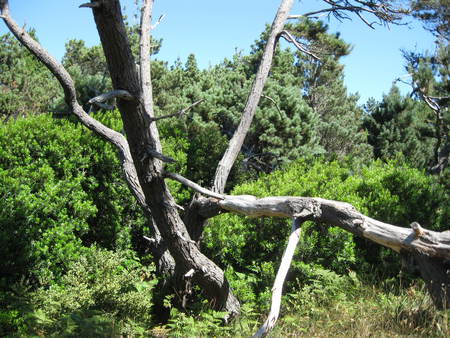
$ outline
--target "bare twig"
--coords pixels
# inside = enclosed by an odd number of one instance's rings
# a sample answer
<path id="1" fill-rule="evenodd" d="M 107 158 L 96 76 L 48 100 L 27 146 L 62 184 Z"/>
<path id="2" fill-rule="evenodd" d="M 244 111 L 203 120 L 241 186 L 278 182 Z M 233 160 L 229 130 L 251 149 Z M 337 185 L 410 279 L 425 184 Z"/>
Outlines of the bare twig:
<path id="1" fill-rule="evenodd" d="M 142 161 L 149 157 L 157 158 L 158 159 L 164 162 L 169 163 L 174 163 L 177 161 L 172 158 L 162 154 L 152 149 L 148 148 L 144 151 L 146 152 L 141 160 Z"/>
<path id="2" fill-rule="evenodd" d="M 308 55 L 319 61 L 321 60 L 319 57 L 304 46 L 297 41 L 293 35 L 289 32 L 285 30 L 284 30 L 280 33 L 280 37 L 281 36 L 287 40 L 289 42 L 293 43 L 294 45 L 299 51 Z"/>
<path id="3" fill-rule="evenodd" d="M 195 106 L 204 101 L 204 99 L 201 99 L 196 101 L 188 107 L 179 111 L 176 113 L 166 115 L 162 116 L 156 117 L 151 118 L 151 121 L 156 121 L 173 117 L 180 117 L 186 113 L 190 110 Z"/>
<path id="4" fill-rule="evenodd" d="M 167 15 L 164 14 L 160 15 L 160 16 L 155 24 L 151 25 L 151 28 L 149 29 L 153 30 L 160 24 L 165 17 Z"/>
<path id="5" fill-rule="evenodd" d="M 186 186 L 187 186 L 200 193 L 214 198 L 220 199 L 224 199 L 225 195 L 214 192 L 202 187 L 201 186 L 178 174 L 165 171 L 163 176 L 177 181 L 181 183 Z"/>
<path id="6" fill-rule="evenodd" d="M 114 90 L 107 93 L 102 94 L 90 99 L 87 103 L 92 104 L 102 103 L 106 101 L 117 97 L 126 100 L 131 100 L 135 99 L 128 91 L 124 90 Z"/>
<path id="7" fill-rule="evenodd" d="M 351 20 L 349 13 L 353 13 L 359 17 L 366 25 L 373 29 L 375 24 L 379 24 L 398 23 L 402 16 L 409 13 L 407 9 L 390 4 L 385 2 L 383 3 L 375 1 L 345 0 L 323 0 L 330 5 L 330 7 L 315 11 L 308 12 L 301 15 L 292 15 L 287 18 L 290 19 L 296 19 L 310 17 L 317 18 L 324 15 L 333 16 L 340 21 L 345 20 Z M 369 22 L 363 15 L 364 12 L 377 18 L 380 22 Z"/>
<path id="8" fill-rule="evenodd" d="M 157 242 L 157 240 L 155 238 L 151 238 L 147 236 L 144 235 L 143 238 L 153 244 Z"/>
<path id="9" fill-rule="evenodd" d="M 261 97 L 265 98 L 272 102 L 275 106 L 280 115 L 280 117 L 282 117 L 282 113 L 278 105 L 274 99 L 269 96 L 262 94 Z"/>

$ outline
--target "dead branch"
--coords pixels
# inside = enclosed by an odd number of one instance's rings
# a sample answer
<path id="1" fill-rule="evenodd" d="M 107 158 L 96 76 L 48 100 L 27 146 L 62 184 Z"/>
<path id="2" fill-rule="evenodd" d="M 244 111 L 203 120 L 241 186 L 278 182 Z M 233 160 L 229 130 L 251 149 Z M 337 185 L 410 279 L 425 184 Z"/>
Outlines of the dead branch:
<path id="1" fill-rule="evenodd" d="M 170 118 L 175 117 L 180 117 L 188 112 L 195 106 L 199 104 L 205 100 L 203 99 L 201 99 L 196 101 L 186 108 L 182 109 L 179 111 L 175 113 L 151 118 L 151 121 L 158 121 L 158 120 Z"/>
<path id="2" fill-rule="evenodd" d="M 144 150 L 146 151 L 141 159 L 141 162 L 150 157 L 159 159 L 160 160 L 167 163 L 175 163 L 176 161 L 176 160 L 163 154 L 156 151 L 152 149 L 148 148 Z"/>
<path id="3" fill-rule="evenodd" d="M 189 187 L 196 191 L 208 196 L 218 199 L 225 199 L 225 195 L 224 195 L 214 192 L 202 187 L 201 186 L 178 174 L 165 171 L 164 173 L 164 177 L 172 179 L 177 181 L 188 187 Z"/>
<path id="4" fill-rule="evenodd" d="M 90 104 L 104 103 L 106 101 L 115 98 L 120 98 L 126 100 L 131 100 L 135 99 L 128 91 L 124 90 L 114 90 L 107 93 L 102 94 L 90 99 L 88 102 Z"/>
<path id="5" fill-rule="evenodd" d="M 162 22 L 166 15 L 164 14 L 160 15 L 160 16 L 155 24 L 151 25 L 151 28 L 149 29 L 153 30 Z"/>
<path id="6" fill-rule="evenodd" d="M 90 3 L 85 3 L 79 6 L 79 8 L 99 8 L 101 5 L 101 3 L 97 2 L 94 2 Z"/>
<path id="7" fill-rule="evenodd" d="M 321 60 L 317 55 L 312 52 L 302 44 L 297 41 L 293 35 L 289 32 L 285 30 L 283 30 L 280 34 L 280 36 L 284 38 L 287 41 L 293 44 L 299 51 L 308 55 L 319 61 Z"/>
<path id="8" fill-rule="evenodd" d="M 278 105 L 276 101 L 272 98 L 269 96 L 262 94 L 261 97 L 262 97 L 269 100 L 270 101 L 274 104 L 277 110 L 280 115 L 281 118 L 283 116 L 281 110 Z"/>
<path id="9" fill-rule="evenodd" d="M 153 100 L 150 57 L 151 45 L 151 35 L 150 33 L 152 29 L 151 23 L 153 6 L 154 0 L 144 0 L 141 11 L 140 36 L 140 61 L 139 65 L 141 92 L 141 100 L 144 110 L 144 116 L 147 118 L 149 126 L 148 127 L 150 131 L 149 136 L 156 152 L 162 153 L 162 148 L 158 130 L 155 124 L 151 123 L 153 118 L 155 118 Z M 160 170 L 161 166 L 161 163 L 154 163 Z"/>
<path id="10" fill-rule="evenodd" d="M 264 337 L 272 330 L 275 325 L 279 315 L 281 304 L 282 288 L 292 261 L 296 247 L 299 241 L 301 232 L 301 225 L 304 219 L 300 218 L 294 218 L 292 226 L 291 235 L 289 236 L 288 243 L 284 252 L 274 283 L 272 290 L 272 301 L 270 311 L 268 317 L 262 326 L 255 334 L 253 337 Z"/>
<path id="11" fill-rule="evenodd" d="M 397 252 L 403 250 L 425 254 L 431 257 L 438 257 L 450 260 L 450 232 L 436 232 L 421 228 L 421 234 L 418 238 L 414 229 L 396 226 L 373 219 L 360 213 L 350 204 L 344 202 L 328 200 L 320 198 L 283 196 L 259 198 L 249 195 L 241 195 L 235 196 L 220 194 L 204 188 L 180 175 L 166 172 L 165 177 L 175 180 L 201 193 L 216 199 L 215 203 L 223 210 L 251 217 L 283 217 L 288 218 L 309 217 L 316 222 L 321 222 L 333 226 L 337 226 L 358 236 L 366 238 L 376 243 L 392 249 Z"/>
<path id="12" fill-rule="evenodd" d="M 302 15 L 294 15 L 289 17 L 289 19 L 293 19 L 305 17 L 312 17 L 317 18 L 317 15 L 332 15 L 339 21 L 351 19 L 349 13 L 353 13 L 359 17 L 366 25 L 373 29 L 375 24 L 382 24 L 397 23 L 401 20 L 402 16 L 408 14 L 410 11 L 387 1 L 382 1 L 374 2 L 376 1 L 350 0 L 322 0 L 331 6 L 331 7 L 306 13 Z M 364 17 L 364 13 L 374 16 L 379 22 L 370 22 Z"/>
<path id="13" fill-rule="evenodd" d="M 283 0 L 279 7 L 278 11 L 272 25 L 270 33 L 251 91 L 248 97 L 246 105 L 239 125 L 230 141 L 229 145 L 218 165 L 216 169 L 213 186 L 213 190 L 220 193 L 224 191 L 227 180 L 232 167 L 240 151 L 251 124 L 272 64 L 273 57 L 279 35 L 283 28 L 293 4 L 293 0 Z"/>

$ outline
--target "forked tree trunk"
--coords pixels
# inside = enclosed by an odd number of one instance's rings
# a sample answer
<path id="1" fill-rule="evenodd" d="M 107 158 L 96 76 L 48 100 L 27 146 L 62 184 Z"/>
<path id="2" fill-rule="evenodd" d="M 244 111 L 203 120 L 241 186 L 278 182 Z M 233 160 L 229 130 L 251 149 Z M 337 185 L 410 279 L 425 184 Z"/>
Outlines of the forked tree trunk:
<path id="1" fill-rule="evenodd" d="M 139 180 L 152 216 L 176 263 L 177 270 L 182 274 L 194 269 L 193 280 L 199 284 L 216 309 L 227 310 L 232 316 L 239 313 L 239 302 L 232 293 L 222 270 L 200 252 L 195 242 L 191 240 L 188 232 L 178 212 L 177 206 L 162 177 L 162 162 L 148 155 L 148 149 L 159 152 L 161 148 L 158 135 L 150 112 L 141 98 L 141 86 L 127 36 L 118 0 L 113 0 L 106 2 L 102 2 L 100 6 L 92 9 L 111 76 L 114 89 L 125 89 L 134 96 L 137 100 L 129 101 L 118 99 L 118 107 L 121 113 L 128 142 Z"/>

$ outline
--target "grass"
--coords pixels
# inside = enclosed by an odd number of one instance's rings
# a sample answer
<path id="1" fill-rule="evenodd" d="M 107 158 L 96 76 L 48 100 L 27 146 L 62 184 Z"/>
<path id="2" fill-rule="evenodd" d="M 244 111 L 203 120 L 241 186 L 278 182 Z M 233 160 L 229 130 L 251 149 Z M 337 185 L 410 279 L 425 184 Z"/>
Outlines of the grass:
<path id="1" fill-rule="evenodd" d="M 285 297 L 282 306 L 282 313 L 276 326 L 270 337 L 422 337 L 450 337 L 450 332 L 448 327 L 450 311 L 437 311 L 422 285 L 414 285 L 406 289 L 391 291 L 387 291 L 379 288 L 360 285 L 344 296 L 335 297 L 324 301 L 323 296 L 315 297 L 314 292 L 311 298 L 310 288 L 301 290 L 295 295 Z M 230 326 L 226 327 L 203 323 L 209 316 L 192 318 L 188 321 L 177 319 L 172 319 L 175 324 L 170 327 L 159 327 L 151 331 L 151 335 L 159 337 L 248 337 L 253 335 L 264 320 L 266 314 L 257 314 L 248 311 Z"/>
<path id="2" fill-rule="evenodd" d="M 415 285 L 399 292 L 387 292 L 377 288 L 361 288 L 356 296 L 341 300 L 332 301 L 325 305 L 310 304 L 311 307 L 288 313 L 283 317 L 272 336 L 293 337 L 402 337 L 407 336 L 446 337 L 450 336 L 448 325 L 449 319 L 449 311 L 437 311 L 423 287 Z"/>

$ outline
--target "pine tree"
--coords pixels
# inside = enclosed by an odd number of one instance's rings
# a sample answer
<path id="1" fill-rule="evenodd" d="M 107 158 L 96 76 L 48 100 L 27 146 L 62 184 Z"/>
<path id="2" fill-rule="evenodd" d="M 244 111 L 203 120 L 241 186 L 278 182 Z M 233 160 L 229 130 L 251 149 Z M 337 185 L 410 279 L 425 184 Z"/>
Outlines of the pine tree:
<path id="1" fill-rule="evenodd" d="M 49 111 L 62 94 L 62 91 L 57 84 L 56 80 L 48 70 L 38 61 L 22 46 L 17 41 L 10 33 L 0 36 L 0 119 L 8 119 L 12 117 L 22 116 L 30 114 L 37 114 Z M 35 31 L 29 32 L 35 37 Z"/>
<path id="2" fill-rule="evenodd" d="M 415 167 L 422 168 L 426 168 L 433 160 L 433 149 L 435 142 L 433 135 L 433 129 L 428 122 L 431 116 L 430 109 L 423 103 L 407 96 L 402 96 L 398 87 L 393 86 L 388 94 L 383 96 L 383 100 L 379 103 L 371 99 L 366 106 L 368 114 L 365 116 L 364 125 L 369 134 L 369 141 L 374 149 L 375 158 L 391 159 L 400 156 L 404 158 L 408 163 Z"/>

